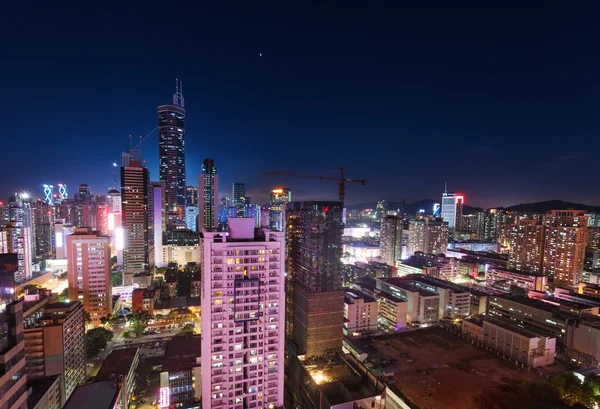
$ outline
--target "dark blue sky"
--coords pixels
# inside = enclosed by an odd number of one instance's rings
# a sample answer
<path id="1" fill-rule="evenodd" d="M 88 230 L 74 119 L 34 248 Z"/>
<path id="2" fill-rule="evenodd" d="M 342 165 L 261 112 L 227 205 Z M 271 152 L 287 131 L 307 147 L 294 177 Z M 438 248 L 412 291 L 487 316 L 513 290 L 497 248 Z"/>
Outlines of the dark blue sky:
<path id="1" fill-rule="evenodd" d="M 336 175 L 330 169 L 344 166 L 348 176 L 367 179 L 367 187 L 348 186 L 348 203 L 405 198 L 410 201 L 441 196 L 445 180 L 451 189 L 464 192 L 468 204 L 487 207 L 556 198 L 600 205 L 600 190 L 596 189 L 600 96 L 599 7 L 587 2 L 499 3 L 496 9 L 478 1 L 469 7 L 446 1 L 428 2 L 429 8 L 408 7 L 401 0 L 377 6 L 365 1 L 323 5 L 294 5 L 289 1 L 253 2 L 190 2 L 51 2 L 40 6 L 23 1 L 4 6 L 0 31 L 3 49 L 0 67 L 2 172 L 0 198 L 25 188 L 41 196 L 42 183 L 67 183 L 72 194 L 79 183 L 89 183 L 94 193 L 105 193 L 112 180 L 112 163 L 128 145 L 129 135 L 145 135 L 156 126 L 156 105 L 170 103 L 176 77 L 183 80 L 186 112 L 188 184 L 196 184 L 202 158 L 213 157 L 218 168 L 223 195 L 230 191 L 231 182 L 246 182 L 248 195 L 263 203 L 270 188 L 278 184 L 292 187 L 294 198 L 336 198 L 336 183 L 260 175 L 263 170 Z M 153 179 L 158 179 L 156 132 L 144 142 L 143 153 Z"/>

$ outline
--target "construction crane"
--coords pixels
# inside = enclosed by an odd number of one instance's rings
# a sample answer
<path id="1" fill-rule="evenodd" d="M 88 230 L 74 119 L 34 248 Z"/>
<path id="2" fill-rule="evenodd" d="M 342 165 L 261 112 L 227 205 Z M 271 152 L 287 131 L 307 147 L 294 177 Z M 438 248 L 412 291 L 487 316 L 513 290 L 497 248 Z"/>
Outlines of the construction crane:
<path id="1" fill-rule="evenodd" d="M 366 184 L 366 180 L 362 180 L 347 178 L 345 177 L 343 168 L 338 168 L 340 172 L 340 176 L 339 178 L 324 176 L 320 176 L 299 174 L 287 172 L 278 172 L 268 171 L 262 172 L 265 174 L 281 176 L 287 176 L 303 178 L 319 179 L 320 181 L 327 180 L 335 181 L 338 183 L 339 193 L 339 200 L 344 202 L 345 198 L 345 183 L 359 183 L 364 186 Z"/>

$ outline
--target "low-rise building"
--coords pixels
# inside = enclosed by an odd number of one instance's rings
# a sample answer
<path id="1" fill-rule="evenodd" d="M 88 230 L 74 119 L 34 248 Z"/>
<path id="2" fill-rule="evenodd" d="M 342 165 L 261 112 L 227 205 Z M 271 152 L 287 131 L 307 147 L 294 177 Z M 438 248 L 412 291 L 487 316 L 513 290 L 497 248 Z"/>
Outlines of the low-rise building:
<path id="1" fill-rule="evenodd" d="M 413 280 L 405 280 L 401 278 L 391 278 L 389 279 L 377 279 L 377 288 L 381 291 L 400 299 L 406 300 L 407 304 L 407 322 L 411 324 L 418 324 L 431 323 L 439 321 L 440 299 L 440 295 L 434 292 L 421 287 Z"/>
<path id="2" fill-rule="evenodd" d="M 201 397 L 201 335 L 193 335 L 189 334 L 181 337 L 175 337 L 167 343 L 164 356 L 160 378 L 159 403 L 160 407 L 168 407 L 171 405 L 175 407 L 188 405 L 199 401 Z"/>
<path id="3" fill-rule="evenodd" d="M 148 311 L 149 315 L 154 315 L 154 305 L 159 296 L 160 290 L 152 285 L 151 287 L 135 289 L 132 293 L 132 311 L 137 312 Z"/>
<path id="4" fill-rule="evenodd" d="M 93 402 L 93 409 L 121 409 L 121 391 L 119 386 L 116 382 L 108 381 L 104 381 L 102 382 L 97 382 L 77 387 L 63 408 L 64 409 L 76 409 L 89 408 L 90 403 Z"/>
<path id="5" fill-rule="evenodd" d="M 503 284 L 507 291 L 510 291 L 510 286 L 514 285 L 522 288 L 526 290 L 545 291 L 547 283 L 547 277 L 540 273 L 523 272 L 522 271 L 496 267 L 490 267 L 485 274 L 485 278 L 488 285 L 497 287 Z"/>
<path id="6" fill-rule="evenodd" d="M 135 384 L 136 371 L 139 363 L 139 349 L 136 347 L 113 350 L 107 357 L 95 378 L 95 382 L 103 382 L 108 381 L 118 384 L 120 391 L 120 408 L 125 409 L 129 408 L 129 404 L 133 395 Z"/>
<path id="7" fill-rule="evenodd" d="M 383 292 L 377 289 L 376 279 L 365 277 L 354 283 L 353 288 L 376 299 L 378 303 L 378 323 L 384 328 L 395 331 L 401 331 L 406 329 L 407 321 L 407 301 L 393 296 L 393 295 Z"/>
<path id="8" fill-rule="evenodd" d="M 533 368 L 553 364 L 556 346 L 556 338 L 548 333 L 540 334 L 524 329 L 515 325 L 510 321 L 499 319 L 488 318 L 484 319 L 473 318 L 462 320 L 462 333 L 482 343 L 486 346 L 510 358 Z"/>
<path id="9" fill-rule="evenodd" d="M 360 292 L 354 291 L 346 291 L 344 302 L 344 335 L 351 336 L 357 336 L 366 333 L 377 331 L 378 319 L 378 304 L 375 298 Z"/>

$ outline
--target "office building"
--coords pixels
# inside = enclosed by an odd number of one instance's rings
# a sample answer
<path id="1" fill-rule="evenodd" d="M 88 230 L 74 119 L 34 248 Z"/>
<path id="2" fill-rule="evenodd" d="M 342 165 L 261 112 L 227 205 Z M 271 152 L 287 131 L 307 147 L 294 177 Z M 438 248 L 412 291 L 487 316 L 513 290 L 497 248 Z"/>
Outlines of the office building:
<path id="1" fill-rule="evenodd" d="M 53 227 L 54 219 L 52 209 L 52 207 L 42 200 L 37 200 L 31 204 L 34 214 L 34 219 L 35 227 L 32 231 L 33 235 L 33 240 L 35 243 L 36 255 L 43 257 L 47 257 L 54 253 L 53 236 Z"/>
<path id="2" fill-rule="evenodd" d="M 197 224 L 199 213 L 199 209 L 197 206 L 193 205 L 188 205 L 187 207 L 186 205 L 185 215 L 185 219 L 186 227 L 191 230 L 196 231 L 197 231 Z"/>
<path id="3" fill-rule="evenodd" d="M 93 382 L 113 382 L 117 384 L 120 390 L 120 409 L 128 409 L 134 392 L 135 384 L 136 372 L 140 358 L 139 348 L 135 347 L 114 350 L 107 356 Z"/>
<path id="4" fill-rule="evenodd" d="M 408 246 L 407 255 L 412 255 L 417 252 L 421 252 L 429 254 L 445 254 L 448 247 L 448 234 L 449 226 L 448 222 L 441 219 L 434 219 L 426 216 L 415 220 L 411 220 L 409 224 L 408 241 Z"/>
<path id="5" fill-rule="evenodd" d="M 26 371 L 28 379 L 37 379 L 49 376 L 60 375 L 62 384 L 62 393 L 61 402 L 65 403 L 77 386 L 85 382 L 86 355 L 85 324 L 84 310 L 82 304 L 76 301 L 71 302 L 46 304 L 41 312 L 41 316 L 32 314 L 25 323 L 24 333 L 26 365 Z"/>
<path id="6" fill-rule="evenodd" d="M 76 300 L 82 302 L 85 310 L 89 315 L 94 326 L 101 325 L 101 317 L 109 317 L 112 311 L 112 280 L 110 254 L 110 237 L 102 236 L 88 228 L 76 228 L 72 235 L 67 236 L 66 250 L 68 263 L 68 295 L 70 300 Z"/>
<path id="7" fill-rule="evenodd" d="M 110 210 L 108 211 L 113 213 L 120 212 L 122 211 L 121 204 L 121 192 L 118 190 L 114 189 L 110 189 L 108 192 L 107 199 L 107 206 L 108 204 Z"/>
<path id="8" fill-rule="evenodd" d="M 203 392 L 202 383 L 209 382 L 210 376 L 206 376 L 202 380 L 201 369 L 201 335 L 185 334 L 187 336 L 175 337 L 167 343 L 163 357 L 160 378 L 159 401 L 159 407 L 172 407 L 187 406 L 199 402 Z M 205 395 L 208 402 L 203 404 L 203 408 L 211 408 L 211 395 Z M 228 388 L 221 388 L 210 391 L 214 394 L 226 393 Z M 208 373 L 220 371 L 230 372 L 226 369 L 212 369 L 212 366 L 207 366 Z M 226 403 L 223 407 L 229 407 Z M 213 351 L 218 348 L 213 347 Z"/>
<path id="9" fill-rule="evenodd" d="M 186 206 L 197 206 L 199 205 L 198 198 L 198 187 L 194 186 L 186 186 Z"/>
<path id="10" fill-rule="evenodd" d="M 545 227 L 540 220 L 519 220 L 511 229 L 509 241 L 510 250 L 509 251 L 509 267 L 516 270 L 534 273 L 543 273 L 543 264 L 545 233 Z"/>
<path id="11" fill-rule="evenodd" d="M 124 236 L 123 265 L 123 273 L 124 285 L 132 284 L 134 274 L 142 272 L 148 272 L 150 248 L 154 243 L 149 244 L 149 216 L 155 216 L 150 212 L 149 203 L 153 203 L 153 192 L 151 188 L 149 172 L 136 158 L 130 157 L 126 166 L 121 167 L 122 224 Z"/>
<path id="12" fill-rule="evenodd" d="M 283 231 L 284 229 L 285 216 L 284 213 L 286 206 L 286 204 L 292 201 L 291 196 L 291 190 L 288 188 L 276 188 L 271 191 L 269 218 L 269 225 L 272 230 L 279 231 Z"/>
<path id="13" fill-rule="evenodd" d="M 15 253 L 18 257 L 18 269 L 15 273 L 15 281 L 18 283 L 25 281 L 31 278 L 32 274 L 31 233 L 31 228 L 27 227 L 24 227 L 22 222 L 8 222 L 0 231 L 5 232 L 6 236 L 6 246 L 0 249 L 0 253 Z"/>
<path id="14" fill-rule="evenodd" d="M 244 207 L 246 204 L 246 200 L 245 183 L 232 183 L 232 204 L 237 210 L 237 217 L 244 217 Z"/>
<path id="15" fill-rule="evenodd" d="M 341 240 L 343 228 L 342 217 L 342 202 L 309 201 L 288 203 L 286 213 L 288 292 L 288 337 L 293 339 L 301 355 L 321 355 L 330 350 L 341 351 L 344 316 L 344 292 L 342 288 L 342 276 L 341 263 L 342 247 Z"/>
<path id="16" fill-rule="evenodd" d="M 23 301 L 12 301 L 9 297 L 5 297 L 0 306 L 0 390 L 3 392 L 0 395 L 0 408 L 17 409 L 27 409 L 27 392 L 25 368 L 25 357 L 24 350 L 25 344 L 23 338 Z"/>
<path id="17" fill-rule="evenodd" d="M 461 224 L 463 212 L 464 198 L 463 194 L 449 193 L 443 193 L 442 199 L 441 210 L 441 216 L 444 221 L 448 222 L 448 227 L 450 231 L 461 231 Z"/>
<path id="18" fill-rule="evenodd" d="M 261 408 L 278 408 L 283 406 L 284 371 L 285 283 L 285 241 L 283 232 L 272 232 L 267 229 L 255 229 L 254 219 L 234 218 L 229 221 L 229 235 L 216 232 L 205 232 L 202 241 L 202 287 L 201 304 L 203 313 L 202 320 L 201 365 L 203 369 L 202 390 L 203 409 L 215 407 L 237 409 L 254 407 Z"/>
<path id="19" fill-rule="evenodd" d="M 403 221 L 401 217 L 393 216 L 386 216 L 381 219 L 380 236 L 380 255 L 382 262 L 394 267 L 397 261 L 401 259 L 402 245 L 402 241 Z"/>
<path id="20" fill-rule="evenodd" d="M 161 261 L 161 251 L 163 243 L 163 234 L 166 230 L 166 216 L 165 211 L 166 207 L 165 188 L 165 184 L 162 182 L 151 181 L 150 184 L 152 191 L 152 218 L 148 220 L 148 223 L 152 223 L 153 227 L 152 232 L 152 237 L 148 236 L 148 240 L 153 239 L 153 253 L 154 257 L 153 261 L 149 256 L 149 265 L 159 265 Z"/>
<path id="21" fill-rule="evenodd" d="M 570 210 L 553 210 L 544 218 L 545 234 L 543 265 L 544 273 L 557 282 L 570 286 L 576 286 L 581 280 L 584 267 L 587 227 L 588 221 L 584 211 Z"/>
<path id="22" fill-rule="evenodd" d="M 218 187 L 218 177 L 217 170 L 212 159 L 208 158 L 203 161 L 202 170 L 198 182 L 198 204 L 198 223 L 197 230 L 201 232 L 203 228 L 209 231 L 218 227 L 219 222 Z"/>
<path id="23" fill-rule="evenodd" d="M 373 297 L 353 290 L 345 292 L 344 307 L 344 334 L 351 337 L 376 332 L 378 323 L 378 301 Z"/>
<path id="24" fill-rule="evenodd" d="M 176 225 L 183 220 L 186 201 L 185 133 L 185 117 L 184 100 L 181 87 L 181 82 L 177 80 L 176 92 L 173 96 L 173 105 L 163 105 L 158 107 L 159 164 L 159 180 L 165 184 L 165 192 L 167 225 L 171 227 Z"/>

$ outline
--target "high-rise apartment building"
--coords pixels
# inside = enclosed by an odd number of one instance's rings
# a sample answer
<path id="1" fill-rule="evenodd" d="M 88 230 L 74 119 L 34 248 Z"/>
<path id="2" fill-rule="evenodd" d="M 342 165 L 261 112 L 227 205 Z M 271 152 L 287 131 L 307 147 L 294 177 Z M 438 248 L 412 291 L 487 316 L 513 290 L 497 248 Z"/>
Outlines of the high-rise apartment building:
<path id="1" fill-rule="evenodd" d="M 120 212 L 122 211 L 121 204 L 121 192 L 115 189 L 111 189 L 108 191 L 107 200 L 107 204 L 109 207 L 109 212 L 116 213 L 116 212 Z"/>
<path id="2" fill-rule="evenodd" d="M 15 409 L 27 409 L 27 392 L 25 368 L 25 354 L 24 349 L 25 345 L 23 337 L 23 301 L 14 301 L 4 300 L 0 308 L 0 392 L 0 408 Z"/>
<path id="3" fill-rule="evenodd" d="M 22 226 L 29 229 L 30 238 L 29 243 L 29 256 L 32 262 L 37 251 L 36 249 L 35 230 L 36 225 L 35 220 L 35 213 L 29 195 L 25 194 L 16 194 L 10 198 L 9 207 L 9 220 L 12 222 L 17 222 Z"/>
<path id="4" fill-rule="evenodd" d="M 284 267 L 285 251 L 284 232 L 272 232 L 267 229 L 255 229 L 255 219 L 233 218 L 229 221 L 229 235 L 219 232 L 205 232 L 202 241 L 202 285 L 201 304 L 203 313 L 202 326 L 202 393 L 203 409 L 218 408 L 230 409 L 259 408 L 278 408 L 283 406 L 284 371 L 285 279 Z"/>
<path id="5" fill-rule="evenodd" d="M 285 217 L 284 213 L 285 209 L 287 203 L 291 202 L 291 190 L 288 188 L 276 188 L 271 190 L 270 206 L 269 223 L 271 230 L 281 231 L 284 229 L 284 225 Z"/>
<path id="6" fill-rule="evenodd" d="M 0 249 L 0 253 L 15 253 L 18 257 L 18 271 L 15 272 L 15 281 L 18 283 L 28 280 L 32 276 L 31 235 L 31 228 L 27 227 L 24 227 L 22 222 L 8 222 L 0 231 L 6 232 L 6 247 Z"/>
<path id="7" fill-rule="evenodd" d="M 148 273 L 150 248 L 154 243 L 149 244 L 149 216 L 153 216 L 150 211 L 149 205 L 153 200 L 153 192 L 150 188 L 150 178 L 148 169 L 136 160 L 130 159 L 126 165 L 121 167 L 122 224 L 124 236 L 124 248 L 123 253 L 124 269 L 123 276 L 125 285 L 131 285 L 133 281 L 133 275 L 137 273 Z"/>
<path id="8" fill-rule="evenodd" d="M 441 210 L 441 216 L 444 221 L 448 222 L 448 226 L 449 230 L 454 231 L 454 230 L 459 231 L 461 230 L 461 224 L 463 212 L 464 197 L 462 194 L 452 193 L 443 193 L 442 199 Z"/>
<path id="9" fill-rule="evenodd" d="M 28 379 L 37 379 L 60 374 L 61 378 L 63 395 L 61 399 L 62 403 L 66 402 L 77 386 L 85 382 L 86 357 L 85 322 L 84 309 L 82 303 L 77 301 L 47 304 L 41 314 L 28 319 L 24 330 L 26 369 Z"/>
<path id="10" fill-rule="evenodd" d="M 550 214 L 545 216 L 544 221 L 545 230 L 544 263 L 544 273 L 556 282 L 563 283 L 570 286 L 576 286 L 581 281 L 584 265 L 588 219 L 584 211 L 574 210 L 552 210 Z"/>
<path id="11" fill-rule="evenodd" d="M 205 229 L 209 231 L 217 227 L 219 223 L 218 188 L 218 178 L 217 169 L 212 159 L 208 158 L 203 160 L 202 172 L 199 176 L 198 183 L 198 204 L 198 231 Z"/>
<path id="12" fill-rule="evenodd" d="M 448 246 L 448 234 L 449 226 L 448 222 L 438 218 L 424 217 L 416 220 L 411 220 L 409 224 L 408 247 L 407 255 L 412 255 L 419 251 L 427 254 L 445 254 Z"/>
<path id="13" fill-rule="evenodd" d="M 158 106 L 158 113 L 159 157 L 159 180 L 165 183 L 165 191 L 167 218 L 167 225 L 173 226 L 183 219 L 186 202 L 186 179 L 185 156 L 185 113 L 181 82 L 176 80 L 176 92 L 173 96 L 173 104 Z"/>
<path id="14" fill-rule="evenodd" d="M 68 263 L 68 295 L 70 300 L 76 300 L 82 302 L 86 312 L 90 314 L 93 325 L 100 325 L 102 317 L 109 317 L 112 311 L 112 281 L 110 257 L 110 237 L 102 236 L 88 228 L 76 228 L 72 235 L 67 236 L 66 245 L 66 251 Z"/>
<path id="15" fill-rule="evenodd" d="M 382 262 L 391 266 L 395 266 L 396 262 L 400 259 L 402 250 L 402 241 L 403 221 L 401 217 L 393 216 L 386 216 L 381 219 L 380 236 L 380 253 Z"/>
<path id="16" fill-rule="evenodd" d="M 343 202 L 312 201 L 310 202 L 292 202 L 287 204 L 286 219 L 287 244 L 288 298 L 288 337 L 293 339 L 300 353 L 311 356 L 321 355 L 328 351 L 341 351 L 344 317 L 344 292 L 342 288 L 342 278 L 341 263 L 342 247 L 341 240 L 343 229 L 342 216 Z"/>
<path id="17" fill-rule="evenodd" d="M 545 238 L 545 227 L 540 220 L 519 220 L 516 224 L 511 227 L 509 242 L 509 267 L 513 269 L 525 272 L 538 273 L 543 273 Z"/>
<path id="18" fill-rule="evenodd" d="M 236 207 L 237 211 L 237 217 L 244 217 L 244 207 L 246 203 L 246 198 L 245 183 L 232 183 L 232 205 Z"/>
<path id="19" fill-rule="evenodd" d="M 194 186 L 186 186 L 186 206 L 198 206 L 198 187 Z"/>
<path id="20" fill-rule="evenodd" d="M 35 228 L 33 229 L 33 233 L 37 255 L 44 257 L 54 253 L 53 239 L 52 241 L 53 232 L 52 228 L 54 221 L 52 209 L 50 205 L 42 200 L 38 200 L 31 205 L 34 213 L 34 218 Z"/>

